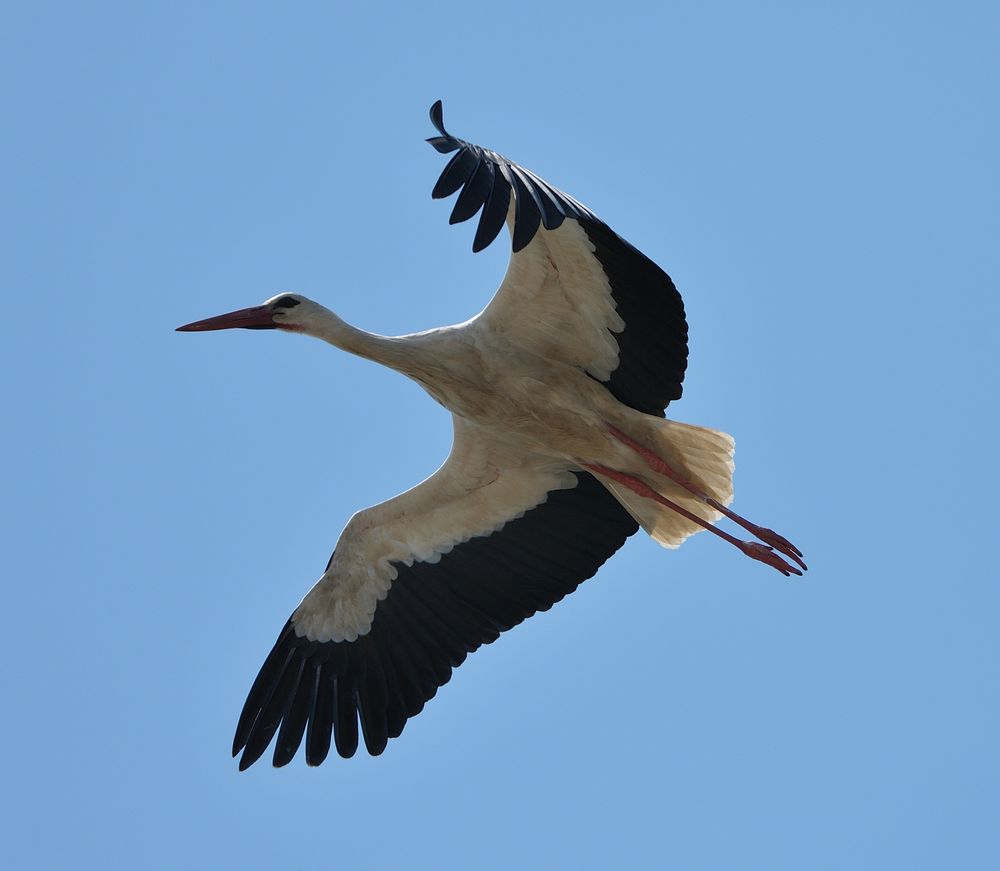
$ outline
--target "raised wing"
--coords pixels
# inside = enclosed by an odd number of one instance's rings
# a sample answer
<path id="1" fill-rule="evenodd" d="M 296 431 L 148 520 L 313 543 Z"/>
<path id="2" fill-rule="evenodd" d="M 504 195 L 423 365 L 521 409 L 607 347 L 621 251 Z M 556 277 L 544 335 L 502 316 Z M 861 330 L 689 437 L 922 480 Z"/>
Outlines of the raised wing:
<path id="1" fill-rule="evenodd" d="M 507 452 L 472 425 L 455 417 L 455 439 L 450 457 L 436 474 L 405 494 L 355 515 L 345 529 L 325 573 L 287 622 L 252 686 L 238 724 L 233 749 L 242 771 L 258 759 L 277 733 L 273 762 L 277 767 L 289 763 L 305 737 L 306 763 L 320 765 L 334 742 L 340 756 L 351 757 L 359 744 L 358 719 L 368 752 L 376 756 L 451 676 L 451 672 L 472 652 L 537 611 L 547 609 L 592 575 L 639 526 L 591 475 Z"/>
<path id="2" fill-rule="evenodd" d="M 512 252 L 505 279 L 489 307 L 476 319 L 486 335 L 499 336 L 537 354 L 578 366 L 605 385 L 618 400 L 648 414 L 662 415 L 669 402 L 680 397 L 687 360 L 687 327 L 682 300 L 668 274 L 608 227 L 581 203 L 496 152 L 453 137 L 444 127 L 440 100 L 431 108 L 431 119 L 441 135 L 428 140 L 440 153 L 456 152 L 444 170 L 431 195 L 444 198 L 461 189 L 450 218 L 451 223 L 466 221 L 482 210 L 472 249 L 477 252 L 493 241 L 506 221 L 512 235 Z"/>

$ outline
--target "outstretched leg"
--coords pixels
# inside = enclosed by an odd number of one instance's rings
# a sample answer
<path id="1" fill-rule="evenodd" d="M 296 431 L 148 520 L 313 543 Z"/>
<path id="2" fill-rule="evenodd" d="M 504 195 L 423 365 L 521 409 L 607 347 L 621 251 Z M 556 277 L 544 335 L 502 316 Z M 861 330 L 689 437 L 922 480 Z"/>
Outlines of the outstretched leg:
<path id="1" fill-rule="evenodd" d="M 659 456 L 613 426 L 608 423 L 607 427 L 612 436 L 642 456 L 652 470 L 669 478 L 692 494 L 699 500 L 725 515 L 760 539 L 768 545 L 794 560 L 803 569 L 808 569 L 802 558 L 802 552 L 782 536 L 770 529 L 756 525 L 730 510 L 713 498 L 701 491 L 677 472 Z"/>
<path id="2" fill-rule="evenodd" d="M 755 542 L 742 541 L 721 530 L 658 493 L 638 478 L 600 465 L 590 464 L 582 465 L 589 470 L 617 481 L 639 495 L 656 501 L 694 522 L 737 547 L 747 556 L 770 565 L 787 576 L 792 573 L 802 575 L 801 571 L 788 563 L 769 546 Z"/>

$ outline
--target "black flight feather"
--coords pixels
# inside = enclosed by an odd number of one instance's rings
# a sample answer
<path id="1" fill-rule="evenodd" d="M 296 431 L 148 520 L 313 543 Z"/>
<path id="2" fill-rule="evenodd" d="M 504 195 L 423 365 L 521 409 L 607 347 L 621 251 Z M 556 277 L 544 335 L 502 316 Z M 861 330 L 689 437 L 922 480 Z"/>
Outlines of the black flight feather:
<path id="1" fill-rule="evenodd" d="M 384 600 L 378 602 L 371 631 L 354 642 L 316 642 L 296 635 L 293 624 L 286 624 L 253 685 L 237 729 L 236 753 L 242 748 L 241 771 L 257 760 L 277 733 L 274 764 L 287 764 L 303 741 L 308 765 L 323 763 L 333 743 L 341 757 L 353 755 L 359 744 L 359 720 L 367 751 L 376 756 L 452 675 L 452 670 L 472 651 L 497 639 L 502 629 L 515 625 L 536 611 L 548 608 L 588 578 L 639 526 L 594 477 L 580 471 L 576 487 L 549 493 L 545 502 L 508 523 L 500 531 L 460 543 L 434 563 L 395 564 L 398 574 Z"/>

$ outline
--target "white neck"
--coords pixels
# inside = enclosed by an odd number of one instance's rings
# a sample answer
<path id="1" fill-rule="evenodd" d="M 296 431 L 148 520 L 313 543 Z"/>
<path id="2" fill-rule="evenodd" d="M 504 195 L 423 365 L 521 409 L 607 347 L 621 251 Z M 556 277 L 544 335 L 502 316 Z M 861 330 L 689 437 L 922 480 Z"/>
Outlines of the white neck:
<path id="1" fill-rule="evenodd" d="M 317 310 L 297 331 L 318 338 L 352 354 L 380 363 L 408 375 L 412 376 L 422 354 L 415 336 L 390 337 L 371 333 L 353 326 L 328 309 L 317 305 Z"/>

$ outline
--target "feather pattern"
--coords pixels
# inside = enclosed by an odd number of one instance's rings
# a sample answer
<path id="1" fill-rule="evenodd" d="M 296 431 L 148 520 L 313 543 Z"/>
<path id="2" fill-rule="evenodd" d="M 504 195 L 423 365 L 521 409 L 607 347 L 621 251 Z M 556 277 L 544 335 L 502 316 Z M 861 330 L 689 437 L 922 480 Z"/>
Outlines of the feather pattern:
<path id="1" fill-rule="evenodd" d="M 442 102 L 438 101 L 431 107 L 430 118 L 440 135 L 426 140 L 441 153 L 457 152 L 446 167 L 432 191 L 432 198 L 443 198 L 449 196 L 471 179 L 481 161 L 491 164 L 500 171 L 494 172 L 491 180 L 493 186 L 516 187 L 515 202 L 517 209 L 513 232 L 513 250 L 517 252 L 530 243 L 539 226 L 544 225 L 546 229 L 556 229 L 566 217 L 594 217 L 584 206 L 498 153 L 452 136 L 444 127 Z M 501 229 L 493 217 L 487 220 L 488 210 L 484 210 L 479 223 L 474 250 L 481 250 L 491 243 Z M 453 224 L 473 217 L 485 199 L 476 207 L 460 218 L 452 217 Z"/>
<path id="2" fill-rule="evenodd" d="M 548 355 L 559 353 L 603 383 L 618 400 L 645 413 L 661 416 L 670 401 L 680 398 L 687 361 L 687 326 L 682 298 L 667 273 L 612 230 L 581 203 L 500 154 L 452 136 L 445 128 L 440 100 L 431 108 L 431 120 L 441 135 L 427 141 L 441 153 L 455 152 L 431 194 L 440 199 L 465 186 L 452 212 L 451 224 L 469 220 L 482 208 L 472 250 L 480 251 L 494 241 L 506 219 L 511 223 L 512 254 L 506 278 L 487 311 L 488 328 L 495 328 L 500 321 L 510 323 L 513 313 L 530 304 L 537 322 L 524 325 L 518 344 Z M 513 215 L 509 217 L 509 200 L 513 199 Z"/>
<path id="3" fill-rule="evenodd" d="M 467 656 L 536 612 L 550 607 L 588 578 L 639 528 L 634 516 L 602 483 L 563 456 L 523 450 L 456 413 L 453 452 L 438 472 L 410 491 L 354 516 L 345 529 L 323 575 L 287 621 L 253 683 L 238 722 L 233 747 L 243 769 L 254 763 L 274 740 L 274 765 L 286 765 L 304 743 L 306 763 L 318 766 L 333 748 L 347 758 L 363 743 L 376 756 L 430 700 Z M 594 380 L 627 407 L 659 417 L 669 402 L 680 397 L 687 357 L 687 328 L 682 301 L 669 276 L 576 200 L 498 153 L 454 137 L 445 130 L 440 100 L 430 111 L 439 135 L 428 140 L 439 153 L 452 155 L 431 192 L 436 199 L 458 194 L 449 219 L 456 224 L 480 215 L 472 250 L 483 250 L 508 224 L 512 251 L 505 279 L 487 309 L 466 324 L 441 331 L 439 340 L 463 341 L 485 360 L 509 360 L 512 352 L 548 367 L 575 367 L 580 386 L 606 398 Z"/>
<path id="4" fill-rule="evenodd" d="M 298 632 L 294 618 L 286 623 L 252 688 L 242 712 L 233 747 L 242 771 L 258 759 L 278 732 L 273 761 L 278 766 L 290 761 L 305 735 L 306 763 L 320 765 L 333 743 L 340 755 L 348 758 L 356 752 L 360 733 L 370 754 L 381 754 L 389 738 L 399 736 L 407 719 L 418 713 L 469 654 L 539 610 L 546 610 L 588 578 L 638 529 L 637 524 L 592 475 L 576 472 L 573 487 L 551 491 L 540 505 L 506 524 L 502 535 L 471 538 L 434 562 L 393 563 L 397 574 L 390 594 L 377 605 L 371 631 L 357 640 L 316 642 Z"/>

